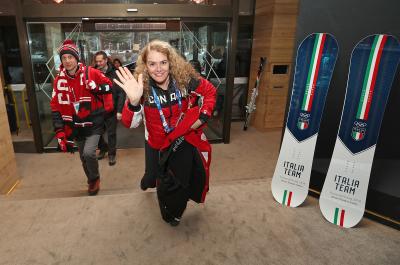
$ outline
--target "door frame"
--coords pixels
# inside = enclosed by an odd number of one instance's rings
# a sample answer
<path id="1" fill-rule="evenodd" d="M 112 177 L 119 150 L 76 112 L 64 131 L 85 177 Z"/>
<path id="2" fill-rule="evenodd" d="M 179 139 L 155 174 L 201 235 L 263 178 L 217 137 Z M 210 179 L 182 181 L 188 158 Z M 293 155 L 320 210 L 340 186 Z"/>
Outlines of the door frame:
<path id="1" fill-rule="evenodd" d="M 33 70 L 31 66 L 31 61 L 26 22 L 73 22 L 71 21 L 81 22 L 83 18 L 125 19 L 150 18 L 154 19 L 161 18 L 178 18 L 185 21 L 196 20 L 226 20 L 230 22 L 228 37 L 228 48 L 229 54 L 236 54 L 237 31 L 238 25 L 238 14 L 239 0 L 231 0 L 231 6 L 214 6 L 179 4 L 160 4 L 158 5 L 148 4 L 43 4 L 35 3 L 23 4 L 21 0 L 15 1 L 17 27 L 21 53 L 25 81 L 29 99 L 29 108 L 31 115 L 32 126 L 34 137 L 34 144 L 37 152 L 41 154 L 44 150 L 41 134 L 41 128 L 36 97 L 34 87 Z M 229 56 L 227 68 L 227 81 L 226 96 L 224 105 L 223 142 L 228 144 L 230 140 L 230 134 L 232 98 L 234 75 L 236 56 Z M 129 12 L 128 9 L 137 9 L 137 12 Z"/>

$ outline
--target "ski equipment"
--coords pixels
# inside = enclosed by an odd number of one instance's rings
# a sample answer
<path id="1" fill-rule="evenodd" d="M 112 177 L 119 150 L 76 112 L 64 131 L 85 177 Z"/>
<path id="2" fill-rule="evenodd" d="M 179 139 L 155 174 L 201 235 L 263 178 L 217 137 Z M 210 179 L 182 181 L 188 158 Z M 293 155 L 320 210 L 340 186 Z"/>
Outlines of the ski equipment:
<path id="1" fill-rule="evenodd" d="M 260 57 L 260 62 L 258 71 L 256 79 L 255 85 L 252 91 L 251 96 L 249 103 L 245 106 L 246 110 L 245 122 L 244 125 L 243 130 L 247 130 L 250 119 L 250 116 L 252 112 L 256 109 L 256 100 L 258 93 L 258 89 L 262 74 L 264 68 L 266 63 L 266 57 Z"/>

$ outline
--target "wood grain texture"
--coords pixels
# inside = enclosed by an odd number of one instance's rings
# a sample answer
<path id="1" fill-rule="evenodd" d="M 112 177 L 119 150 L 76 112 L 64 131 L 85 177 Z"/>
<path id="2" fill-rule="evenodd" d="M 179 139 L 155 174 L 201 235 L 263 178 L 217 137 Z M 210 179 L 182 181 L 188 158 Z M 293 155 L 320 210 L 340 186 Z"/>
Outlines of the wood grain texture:
<path id="1" fill-rule="evenodd" d="M 4 80 L 1 62 L 1 57 L 0 59 L 0 109 L 0 172 L 0 194 L 4 194 L 8 192 L 12 186 L 16 183 L 19 178 L 17 172 L 15 156 L 9 127 L 7 114 L 5 104 L 4 94 L 3 90 L 4 84 Z"/>
<path id="2" fill-rule="evenodd" d="M 259 93 L 256 104 L 257 108 L 252 117 L 252 125 L 258 129 L 281 128 L 284 126 L 284 116 L 286 105 L 291 71 L 294 64 L 293 57 L 298 8 L 298 0 L 257 0 L 255 8 L 255 20 L 253 34 L 253 40 L 251 66 L 249 82 L 249 94 L 254 86 L 257 73 L 260 57 L 267 56 L 267 64 L 259 85 Z M 286 74 L 277 75 L 273 74 L 273 65 L 288 65 L 288 70 Z"/>

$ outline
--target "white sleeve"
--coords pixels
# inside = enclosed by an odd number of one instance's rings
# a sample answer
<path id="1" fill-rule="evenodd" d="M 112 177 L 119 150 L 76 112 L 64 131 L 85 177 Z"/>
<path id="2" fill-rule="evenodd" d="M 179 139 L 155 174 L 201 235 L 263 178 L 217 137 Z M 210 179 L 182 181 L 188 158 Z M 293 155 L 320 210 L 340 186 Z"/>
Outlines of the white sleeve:
<path id="1" fill-rule="evenodd" d="M 136 112 L 134 112 L 134 114 L 132 118 L 132 122 L 131 123 L 130 128 L 137 128 L 141 123 L 143 119 L 143 106 L 141 103 L 140 108 L 140 110 Z"/>

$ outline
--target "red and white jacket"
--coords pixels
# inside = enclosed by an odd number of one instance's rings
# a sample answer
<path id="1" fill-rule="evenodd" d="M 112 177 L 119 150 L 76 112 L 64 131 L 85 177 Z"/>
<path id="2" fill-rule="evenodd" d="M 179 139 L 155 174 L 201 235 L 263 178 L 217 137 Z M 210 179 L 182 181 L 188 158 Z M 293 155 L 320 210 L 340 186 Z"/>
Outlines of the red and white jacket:
<path id="1" fill-rule="evenodd" d="M 71 140 L 73 129 L 77 127 L 90 127 L 96 125 L 96 117 L 104 114 L 103 102 L 98 95 L 112 92 L 111 90 L 112 82 L 102 73 L 98 70 L 91 67 L 87 68 L 88 67 L 78 62 L 78 69 L 73 77 L 68 75 L 65 68 L 61 65 L 60 72 L 55 79 L 53 85 L 53 91 L 52 98 L 50 105 L 52 112 L 53 124 L 56 131 L 64 130 L 67 138 Z M 86 81 L 86 70 L 89 78 Z"/>
<path id="2" fill-rule="evenodd" d="M 142 120 L 144 120 L 145 130 L 145 137 L 150 147 L 157 150 L 166 150 L 169 145 L 177 138 L 184 136 L 184 140 L 194 146 L 200 155 L 202 165 L 205 173 L 204 182 L 199 189 L 197 193 L 191 194 L 191 199 L 199 203 L 204 201 L 209 188 L 209 172 L 211 160 L 211 146 L 202 130 L 205 124 L 196 129 L 191 129 L 191 127 L 198 119 L 205 121 L 211 116 L 216 100 L 216 88 L 207 80 L 201 78 L 198 80 L 192 79 L 189 84 L 186 90 L 187 91 L 181 100 L 182 106 L 180 110 L 176 93 L 171 85 L 167 92 L 153 85 L 161 104 L 162 110 L 168 123 L 169 127 L 175 127 L 170 133 L 166 133 L 162 124 L 159 111 L 154 101 L 152 94 L 145 101 L 142 97 L 142 104 L 138 106 L 132 106 L 127 100 L 122 113 L 122 122 L 126 128 L 135 128 L 139 126 Z M 191 176 L 198 179 L 201 176 Z"/>
<path id="3" fill-rule="evenodd" d="M 161 106 L 169 127 L 175 127 L 178 121 L 181 117 L 181 113 L 185 114 L 188 109 L 198 106 L 197 118 L 205 121 L 211 116 L 216 100 L 216 88 L 206 79 L 201 78 L 198 80 L 192 79 L 189 83 L 187 91 L 181 100 L 182 104 L 181 110 L 179 110 L 178 100 L 174 90 L 171 85 L 167 92 L 155 86 L 153 82 L 149 82 L 154 88 L 160 100 Z M 149 145 L 155 149 L 160 149 L 164 148 L 168 141 L 172 142 L 171 135 L 166 133 L 162 124 L 159 111 L 153 97 L 151 91 L 147 100 L 142 99 L 140 106 L 131 106 L 127 99 L 122 114 L 122 122 L 125 127 L 130 128 L 137 128 L 144 119 L 145 131 L 145 137 Z M 202 132 L 202 127 L 197 129 L 197 133 Z"/>

